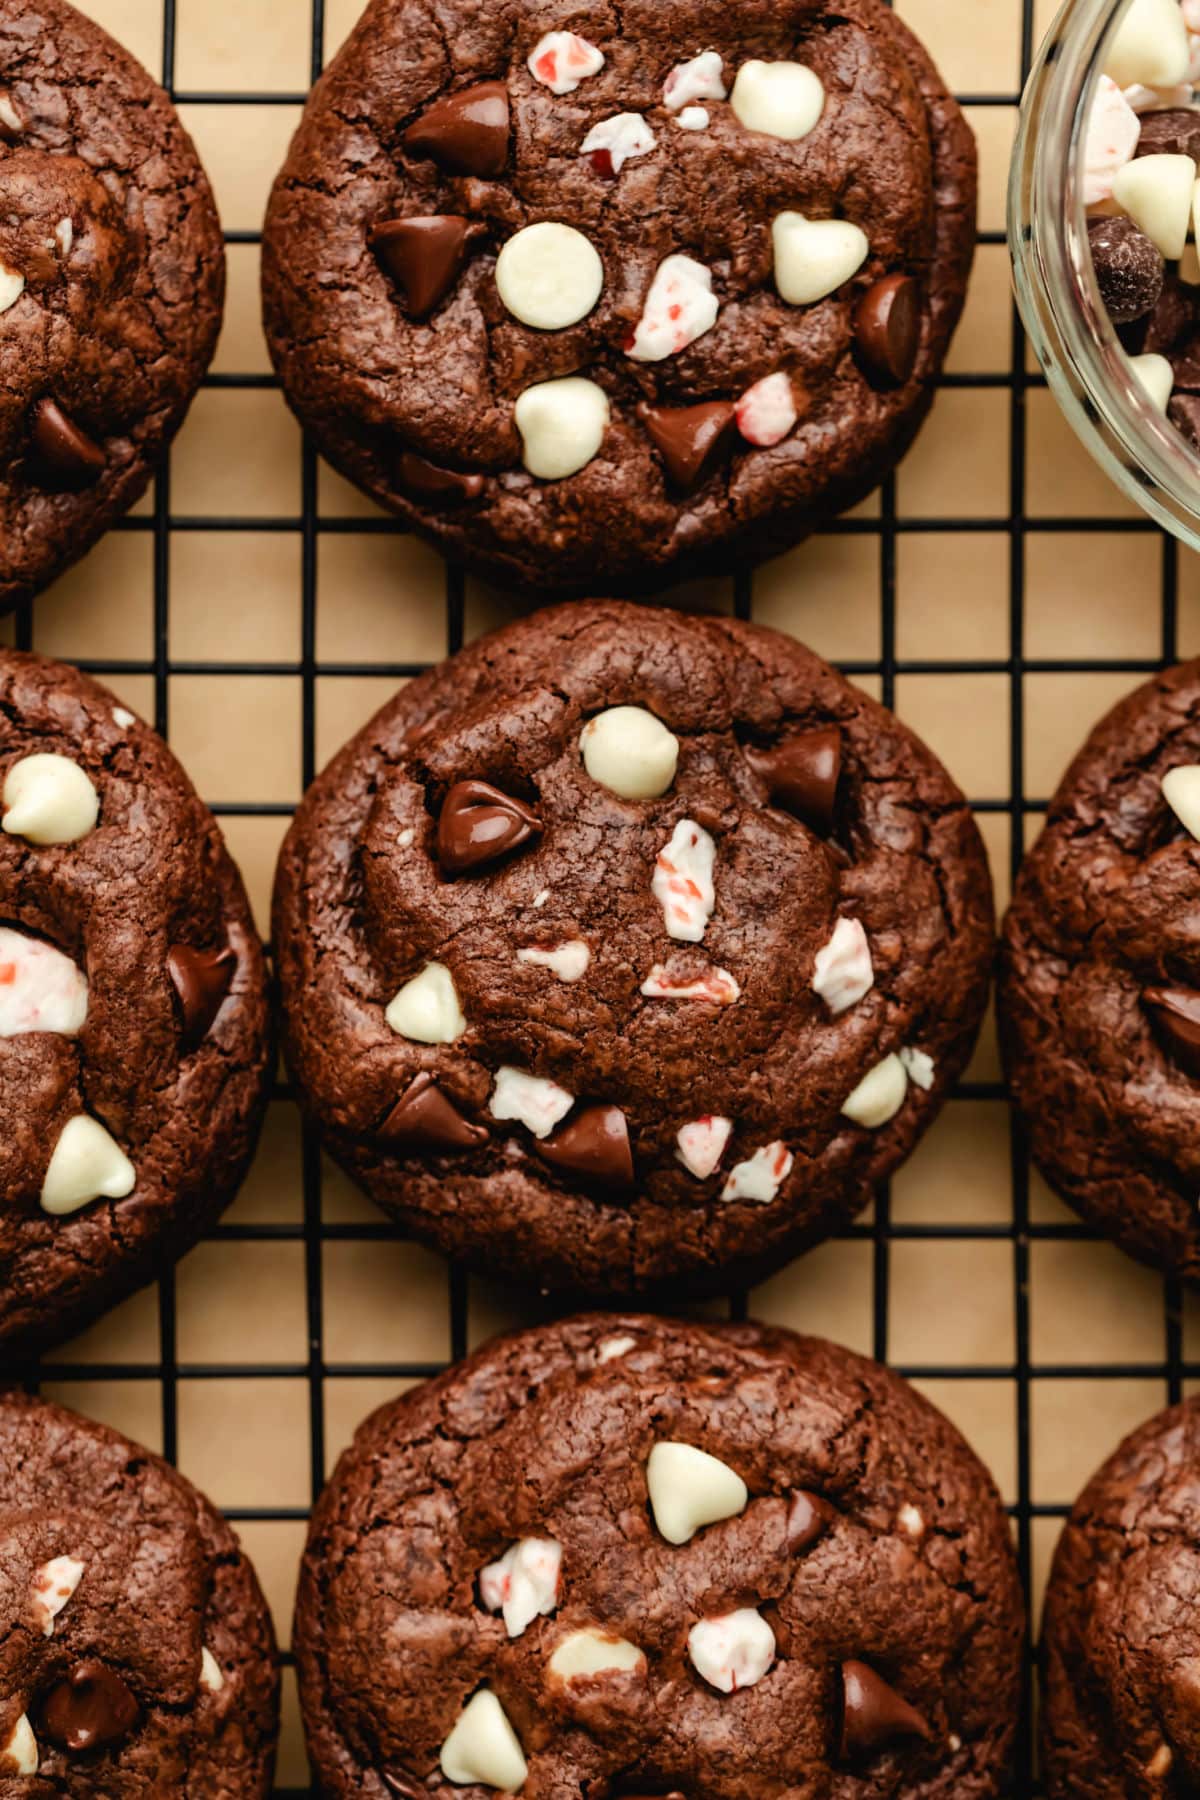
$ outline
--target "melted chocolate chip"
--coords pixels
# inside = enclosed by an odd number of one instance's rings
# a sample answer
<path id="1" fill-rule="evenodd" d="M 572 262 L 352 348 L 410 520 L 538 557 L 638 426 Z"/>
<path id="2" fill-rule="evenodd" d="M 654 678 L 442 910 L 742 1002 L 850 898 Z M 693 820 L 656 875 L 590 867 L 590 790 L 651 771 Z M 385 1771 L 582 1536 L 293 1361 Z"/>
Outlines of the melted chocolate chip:
<path id="1" fill-rule="evenodd" d="M 51 1687 L 41 1704 L 41 1730 L 50 1741 L 69 1754 L 78 1755 L 118 1743 L 126 1737 L 139 1720 L 140 1710 L 136 1699 L 123 1679 L 99 1660 L 90 1659 L 76 1665 L 67 1677 Z"/>
<path id="2" fill-rule="evenodd" d="M 429 1072 L 421 1072 L 413 1080 L 378 1129 L 379 1138 L 420 1149 L 454 1150 L 476 1147 L 488 1140 L 489 1134 L 485 1127 L 467 1119 L 443 1093 Z"/>
<path id="3" fill-rule="evenodd" d="M 384 221 L 372 230 L 370 243 L 379 261 L 400 288 L 410 315 L 419 321 L 428 317 L 452 288 L 465 261 L 471 225 L 465 217 L 437 215 Z"/>
<path id="4" fill-rule="evenodd" d="M 1114 324 L 1125 325 L 1153 313 L 1162 295 L 1166 269 L 1165 259 L 1151 240 L 1126 216 L 1091 220 L 1088 230 L 1096 279 L 1102 300 Z"/>
<path id="5" fill-rule="evenodd" d="M 481 497 L 485 485 L 484 478 L 478 474 L 467 474 L 443 468 L 409 450 L 400 455 L 398 471 L 400 482 L 406 492 L 431 503 L 453 506 L 472 502 Z"/>
<path id="6" fill-rule="evenodd" d="M 769 750 L 747 745 L 744 750 L 746 761 L 757 776 L 768 785 L 771 802 L 791 812 L 818 833 L 827 833 L 833 825 L 837 788 L 841 770 L 841 736 L 838 730 L 831 728 L 810 731 L 783 739 Z"/>
<path id="7" fill-rule="evenodd" d="M 56 401 L 47 398 L 38 403 L 31 420 L 31 442 L 32 458 L 40 480 L 50 489 L 73 491 L 91 486 L 105 470 L 107 463 L 106 453 L 69 418 Z"/>
<path id="8" fill-rule="evenodd" d="M 711 475 L 732 451 L 735 441 L 735 409 L 731 403 L 713 402 L 685 408 L 639 407 L 639 414 L 650 437 L 662 456 L 669 479 L 678 490 L 689 493 Z"/>
<path id="9" fill-rule="evenodd" d="M 442 806 L 437 829 L 437 857 L 442 870 L 450 876 L 460 875 L 493 862 L 519 848 L 542 833 L 542 825 L 536 814 L 524 803 L 481 780 L 470 779 L 453 784 Z"/>
<path id="10" fill-rule="evenodd" d="M 840 1753 L 843 1760 L 850 1761 L 864 1759 L 889 1746 L 911 1739 L 929 1740 L 930 1732 L 925 1720 L 880 1676 L 866 1664 L 858 1661 L 848 1661 L 842 1664 L 843 1705 Z"/>
<path id="11" fill-rule="evenodd" d="M 1142 1003 L 1158 1036 L 1168 1051 L 1189 1074 L 1200 1076 L 1200 992 L 1177 988 L 1156 987 L 1143 990 Z"/>
<path id="12" fill-rule="evenodd" d="M 789 1549 L 798 1553 L 806 1552 L 822 1537 L 832 1522 L 833 1512 L 826 1502 L 805 1490 L 795 1490 L 791 1496 L 787 1521 L 787 1541 Z"/>
<path id="13" fill-rule="evenodd" d="M 501 82 L 486 82 L 447 96 L 430 107 L 405 133 L 404 146 L 412 156 L 431 159 L 450 173 L 488 177 L 500 176 L 507 164 L 510 127 L 510 108 L 507 88 Z"/>
<path id="14" fill-rule="evenodd" d="M 600 1186 L 626 1188 L 632 1185 L 634 1178 L 633 1160 L 625 1114 L 616 1106 L 602 1105 L 586 1109 L 554 1135 L 536 1144 L 537 1151 L 547 1161 Z"/>
<path id="15" fill-rule="evenodd" d="M 916 363 L 920 339 L 920 292 L 917 282 L 908 275 L 894 274 L 876 282 L 861 299 L 855 313 L 855 340 L 861 358 L 875 380 L 886 385 L 903 386 L 911 377 Z"/>
<path id="16" fill-rule="evenodd" d="M 185 1048 L 193 1049 L 206 1037 L 230 989 L 237 964 L 235 953 L 227 946 L 219 950 L 200 950 L 184 945 L 173 945 L 168 952 L 166 966 L 177 996 L 182 1020 L 182 1035 Z"/>

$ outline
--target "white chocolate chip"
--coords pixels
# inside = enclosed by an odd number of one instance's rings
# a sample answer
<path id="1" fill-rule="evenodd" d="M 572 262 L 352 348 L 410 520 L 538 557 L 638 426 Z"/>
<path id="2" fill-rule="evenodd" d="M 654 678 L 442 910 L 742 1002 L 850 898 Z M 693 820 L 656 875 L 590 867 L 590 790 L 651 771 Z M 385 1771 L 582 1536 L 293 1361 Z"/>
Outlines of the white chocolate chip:
<path id="1" fill-rule="evenodd" d="M 621 1358 L 635 1348 L 637 1340 L 630 1336 L 623 1335 L 604 1340 L 599 1346 L 597 1352 L 597 1361 L 601 1364 Z"/>
<path id="2" fill-rule="evenodd" d="M 682 978 L 671 974 L 667 967 L 655 964 L 640 989 L 643 996 L 676 1000 L 701 999 L 717 1005 L 731 1005 L 741 997 L 740 985 L 729 971 L 712 967 L 700 978 Z"/>
<path id="3" fill-rule="evenodd" d="M 657 145 L 657 139 L 643 116 L 637 113 L 625 112 L 599 122 L 589 131 L 582 144 L 580 154 L 593 156 L 601 152 L 608 160 L 608 171 L 614 176 L 618 175 L 625 163 L 653 152 Z"/>
<path id="4" fill-rule="evenodd" d="M 51 1560 L 35 1573 L 32 1589 L 32 1601 L 34 1613 L 46 1638 L 53 1636 L 55 1621 L 77 1589 L 85 1570 L 84 1563 L 68 1556 L 59 1556 Z"/>
<path id="5" fill-rule="evenodd" d="M 523 1538 L 512 1545 L 498 1561 L 485 1567 L 480 1574 L 480 1593 L 483 1604 L 490 1612 L 501 1612 L 510 1638 L 519 1638 L 537 1616 L 551 1614 L 557 1603 L 562 1557 L 562 1547 L 553 1539 Z"/>
<path id="6" fill-rule="evenodd" d="M 400 989 L 386 1009 L 385 1018 L 388 1025 L 395 1033 L 412 1041 L 430 1044 L 451 1043 L 462 1037 L 467 1027 L 450 971 L 443 963 L 431 962 Z"/>
<path id="7" fill-rule="evenodd" d="M 523 442 L 523 462 L 529 473 L 542 480 L 561 480 L 579 472 L 598 455 L 609 423 L 610 408 L 607 396 L 597 384 L 583 377 L 569 377 L 532 385 L 515 401 L 514 418 Z"/>
<path id="8" fill-rule="evenodd" d="M 1193 838 L 1200 839 L 1200 765 L 1179 765 L 1162 777 L 1161 791 L 1165 800 Z"/>
<path id="9" fill-rule="evenodd" d="M 201 1654 L 200 1684 L 212 1693 L 220 1692 L 225 1687 L 225 1676 L 214 1655 L 208 1647 L 204 1645 Z"/>
<path id="10" fill-rule="evenodd" d="M 405 849 L 410 848 L 415 840 L 415 832 L 413 828 L 409 827 L 402 830 L 397 837 L 397 843 L 400 848 Z"/>
<path id="11" fill-rule="evenodd" d="M 704 1526 L 741 1514 L 750 1496 L 744 1480 L 723 1461 L 687 1443 L 666 1441 L 654 1444 L 647 1463 L 646 1474 L 649 1499 L 657 1530 L 667 1542 L 678 1546 L 688 1542 Z"/>
<path id="12" fill-rule="evenodd" d="M 1189 52 L 1186 23 L 1177 0 L 1132 0 L 1117 29 L 1104 60 L 1105 71 L 1120 88 L 1140 84 L 1152 87 L 1171 87 L 1183 81 L 1188 68 Z"/>
<path id="13" fill-rule="evenodd" d="M 72 1213 L 100 1198 L 120 1199 L 130 1195 L 136 1184 L 136 1169 L 103 1125 L 89 1115 L 79 1114 L 69 1120 L 59 1136 L 46 1171 L 40 1197 L 42 1208 L 49 1214 L 60 1216 Z"/>
<path id="14" fill-rule="evenodd" d="M 0 825 L 7 834 L 20 836 L 39 846 L 78 842 L 94 828 L 99 814 L 99 797 L 95 786 L 75 761 L 55 753 L 37 753 L 21 759 L 10 768 L 3 784 L 4 813 Z"/>
<path id="15" fill-rule="evenodd" d="M 532 904 L 534 908 L 539 909 L 543 908 L 550 899 L 551 891 L 548 889 L 542 889 L 533 899 Z"/>
<path id="16" fill-rule="evenodd" d="M 767 1674 L 775 1658 L 776 1642 L 771 1626 L 754 1609 L 742 1608 L 717 1618 L 699 1621 L 688 1634 L 688 1651 L 691 1662 L 703 1679 L 720 1692 L 731 1694 L 754 1685 Z"/>
<path id="17" fill-rule="evenodd" d="M 898 1053 L 909 1080 L 924 1091 L 931 1091 L 935 1081 L 936 1065 L 927 1052 L 915 1047 L 904 1047 Z"/>
<path id="18" fill-rule="evenodd" d="M 892 1054 L 869 1071 L 847 1098 L 841 1109 L 843 1115 L 867 1129 L 877 1129 L 894 1117 L 904 1102 L 909 1078 L 899 1055 Z"/>
<path id="19" fill-rule="evenodd" d="M 1145 1774 L 1151 1779 L 1161 1779 L 1166 1777 L 1173 1767 L 1174 1757 L 1171 1749 L 1165 1742 L 1160 1744 L 1152 1757 L 1145 1767 Z"/>
<path id="20" fill-rule="evenodd" d="M 65 217 L 58 222 L 55 229 L 54 242 L 61 258 L 65 260 L 70 254 L 74 244 L 74 225 L 71 217 Z"/>
<path id="21" fill-rule="evenodd" d="M 571 1634 L 560 1641 L 549 1660 L 549 1671 L 564 1681 L 612 1672 L 628 1672 L 645 1666 L 645 1657 L 641 1650 L 628 1640 L 593 1629 L 584 1629 Z"/>
<path id="22" fill-rule="evenodd" d="M 524 948 L 518 951 L 517 960 L 522 963 L 546 968 L 564 983 L 574 983 L 582 979 L 590 964 L 592 954 L 589 947 L 583 940 L 570 940 L 552 949 Z"/>
<path id="23" fill-rule="evenodd" d="M 523 1124 L 538 1140 L 547 1137 L 570 1110 L 575 1097 L 550 1080 L 534 1076 L 512 1067 L 504 1066 L 497 1070 L 493 1092 L 489 1105 L 490 1114 L 499 1121 L 516 1120 Z"/>
<path id="24" fill-rule="evenodd" d="M 0 1750 L 0 1775 L 14 1772 L 22 1776 L 33 1776 L 39 1771 L 39 1754 L 33 1730 L 27 1715 L 22 1714 L 14 1726 L 7 1741 Z M 6 1763 L 12 1768 L 5 1768 Z"/>
<path id="25" fill-rule="evenodd" d="M 19 133 L 25 129 L 25 121 L 19 110 L 9 94 L 0 92 L 0 121 L 8 130 Z"/>
<path id="26" fill-rule="evenodd" d="M 798 415 L 792 383 L 785 373 L 777 372 L 757 382 L 742 395 L 735 408 L 735 416 L 739 432 L 746 441 L 758 447 L 773 447 L 786 439 L 797 423 Z"/>
<path id="27" fill-rule="evenodd" d="M 26 283 L 24 276 L 0 263 L 0 314 L 7 312 L 17 301 L 24 291 Z"/>
<path id="28" fill-rule="evenodd" d="M 441 1748 L 440 1765 L 446 1780 L 459 1785 L 481 1785 L 508 1792 L 518 1792 L 527 1778 L 528 1768 L 520 1743 L 497 1696 L 488 1688 L 482 1688 L 473 1695 Z"/>
<path id="29" fill-rule="evenodd" d="M 715 1172 L 726 1150 L 733 1128 L 733 1120 L 715 1115 L 706 1115 L 681 1127 L 677 1134 L 677 1158 L 695 1179 L 705 1180 Z"/>
<path id="30" fill-rule="evenodd" d="M 811 220 L 796 212 L 786 211 L 776 216 L 772 227 L 776 286 L 782 298 L 791 305 L 813 304 L 835 292 L 858 271 L 869 255 L 869 240 L 860 227 L 848 221 L 836 219 Z"/>
<path id="31" fill-rule="evenodd" d="M 721 1192 L 722 1201 L 746 1200 L 762 1204 L 775 1200 L 780 1187 L 792 1170 L 794 1158 L 782 1142 L 776 1141 L 761 1148 L 750 1158 L 734 1166 Z"/>
<path id="32" fill-rule="evenodd" d="M 1167 260 L 1179 260 L 1186 241 L 1197 181 L 1196 164 L 1190 156 L 1176 154 L 1153 154 L 1129 162 L 1114 176 L 1112 199 L 1158 248 Z"/>
<path id="33" fill-rule="evenodd" d="M 68 956 L 43 941 L 7 927 L 0 927 L 0 1040 L 38 1031 L 74 1037 L 86 1021 L 88 1006 L 88 983 L 84 974 Z"/>
<path id="34" fill-rule="evenodd" d="M 1106 76 L 1101 76 L 1089 116 L 1084 149 L 1083 197 L 1086 206 L 1094 206 L 1111 198 L 1115 176 L 1133 158 L 1140 136 L 1140 121 L 1117 85 Z"/>
<path id="35" fill-rule="evenodd" d="M 702 131 L 708 129 L 710 122 L 710 115 L 709 110 L 701 106 L 688 106 L 679 113 L 676 119 L 676 124 L 682 129 L 690 131 Z"/>
<path id="36" fill-rule="evenodd" d="M 669 111 L 679 112 L 698 100 L 725 100 L 728 92 L 723 77 L 723 59 L 717 51 L 709 50 L 675 66 L 666 78 L 663 91 L 663 103 Z"/>
<path id="37" fill-rule="evenodd" d="M 788 61 L 766 62 L 753 58 L 739 69 L 731 96 L 732 110 L 745 128 L 793 143 L 808 135 L 820 120 L 825 105 L 825 91 L 819 77 L 806 66 Z"/>
<path id="38" fill-rule="evenodd" d="M 665 794 L 674 781 L 678 765 L 679 741 L 654 715 L 639 707 L 621 706 L 597 714 L 583 727 L 579 746 L 588 775 L 601 786 L 625 799 L 651 799 Z"/>
<path id="39" fill-rule="evenodd" d="M 859 919 L 839 917 L 832 936 L 816 955 L 813 991 L 824 1000 L 832 1013 L 836 1016 L 854 1005 L 870 991 L 874 984 L 873 966 L 866 933 Z"/>
<path id="40" fill-rule="evenodd" d="M 495 277 L 500 297 L 507 310 L 523 323 L 543 331 L 562 330 L 582 320 L 594 309 L 604 287 L 604 268 L 598 253 L 587 237 L 569 225 L 545 220 L 520 230 L 503 245 L 496 262 Z"/>
<path id="41" fill-rule="evenodd" d="M 716 847 L 711 835 L 694 821 L 685 818 L 677 824 L 670 840 L 658 854 L 652 879 L 652 892 L 662 908 L 667 935 L 676 941 L 694 943 L 702 940 L 715 905 L 715 891 L 713 881 Z"/>
<path id="42" fill-rule="evenodd" d="M 924 1535 L 925 1523 L 922 1513 L 913 1505 L 905 1502 L 899 1509 L 897 1515 L 897 1522 L 902 1532 L 911 1539 L 919 1539 Z"/>
<path id="43" fill-rule="evenodd" d="M 125 708 L 118 706 L 112 710 L 113 721 L 120 729 L 126 729 L 135 723 L 135 715 Z"/>
<path id="44" fill-rule="evenodd" d="M 679 353 L 711 329 L 718 316 L 719 302 L 713 291 L 713 277 L 708 267 L 685 255 L 673 254 L 662 261 L 655 274 L 645 300 L 642 313 L 626 352 L 632 359 L 645 362 L 657 362 Z"/>
<path id="45" fill-rule="evenodd" d="M 576 91 L 582 81 L 599 73 L 606 61 L 602 52 L 587 40 L 573 32 L 550 32 L 542 37 L 528 58 L 527 65 L 533 77 L 559 97 Z"/>
<path id="46" fill-rule="evenodd" d="M 1174 369 L 1166 357 L 1156 353 L 1143 353 L 1129 359 L 1131 370 L 1137 383 L 1155 408 L 1165 413 L 1173 390 L 1174 382 Z"/>

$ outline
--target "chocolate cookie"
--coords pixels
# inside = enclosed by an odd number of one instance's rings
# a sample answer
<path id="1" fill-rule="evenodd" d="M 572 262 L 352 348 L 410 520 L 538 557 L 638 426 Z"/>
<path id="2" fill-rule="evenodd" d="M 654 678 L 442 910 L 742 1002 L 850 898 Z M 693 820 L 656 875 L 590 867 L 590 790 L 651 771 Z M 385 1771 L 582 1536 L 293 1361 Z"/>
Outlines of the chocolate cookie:
<path id="1" fill-rule="evenodd" d="M 578 1318 L 502 1339 L 373 1415 L 342 1458 L 313 1518 L 296 1607 L 295 1643 L 310 1755 L 329 1800 L 375 1793 L 411 1800 L 455 1786 L 520 1793 L 528 1800 L 584 1792 L 600 1800 L 675 1792 L 689 1800 L 751 1800 L 779 1794 L 854 1794 L 860 1800 L 977 1800 L 1002 1792 L 1017 1711 L 1022 1609 L 1006 1517 L 987 1473 L 945 1418 L 890 1371 L 829 1343 L 763 1327 L 685 1324 L 638 1316 Z"/>
<path id="2" fill-rule="evenodd" d="M 585 0 L 568 12 L 546 0 L 376 0 L 316 88 L 269 203 L 263 258 L 265 321 L 274 359 L 292 407 L 337 468 L 453 556 L 507 582 L 563 593 L 639 587 L 776 552 L 873 488 L 895 465 L 923 421 L 962 304 L 975 241 L 975 152 L 971 133 L 921 45 L 881 0 L 625 0 Z"/>
<path id="3" fill-rule="evenodd" d="M 135 1800 L 168 1795 L 184 1800 L 259 1800 L 269 1794 L 277 1728 L 278 1686 L 271 1620 L 253 1572 L 227 1524 L 175 1470 L 116 1433 L 40 1400 L 11 1392 L 0 1396 L 0 1590 L 6 1622 L 0 1714 L 0 1791 L 7 1796 L 104 1796 L 104 1800 Z"/>
<path id="4" fill-rule="evenodd" d="M 1037 1166 L 1060 1195 L 1131 1254 L 1171 1274 L 1200 1280 L 1200 1137 L 1200 959 L 1195 930 L 1200 880 L 1200 661 L 1160 674 L 1121 703 L 1098 725 L 1067 773 L 1052 804 L 1045 829 L 1023 866 L 1005 928 L 1000 1007 L 1006 1066 L 1014 1097 L 1024 1116 Z"/>
<path id="5" fill-rule="evenodd" d="M 0 0 L 0 485 L 0 611 L 47 584 L 140 497 L 208 366 L 220 325 L 224 286 L 223 241 L 208 182 L 170 101 L 129 54 L 64 0 Z"/>
<path id="6" fill-rule="evenodd" d="M 274 926 L 291 1069 L 331 1153 L 412 1234 L 482 1269 L 574 1292 L 708 1292 L 772 1268 L 848 1219 L 917 1143 L 967 1061 L 986 997 L 993 933 L 989 876 L 973 817 L 944 768 L 896 719 L 792 640 L 759 627 L 608 602 L 561 606 L 505 628 L 412 682 L 345 748 L 310 790 L 283 845 Z"/>
<path id="7" fill-rule="evenodd" d="M 1200 1566 L 1196 1535 L 1196 1470 L 1200 1460 L 1200 1401 L 1193 1399 L 1162 1413 L 1132 1434 L 1090 1482 L 1076 1504 L 1057 1550 L 1044 1613 L 1041 1771 L 1048 1800 L 1179 1800 L 1200 1790 L 1200 1750 L 1196 1730 L 1196 1687 L 1200 1658 Z"/>
<path id="8" fill-rule="evenodd" d="M 165 744 L 101 687 L 64 664 L 0 650 L 0 1161 L 0 1348 L 23 1351 L 63 1339 L 188 1250 L 234 1195 L 252 1153 L 266 1096 L 270 1038 L 263 958 L 241 882 L 214 821 Z"/>

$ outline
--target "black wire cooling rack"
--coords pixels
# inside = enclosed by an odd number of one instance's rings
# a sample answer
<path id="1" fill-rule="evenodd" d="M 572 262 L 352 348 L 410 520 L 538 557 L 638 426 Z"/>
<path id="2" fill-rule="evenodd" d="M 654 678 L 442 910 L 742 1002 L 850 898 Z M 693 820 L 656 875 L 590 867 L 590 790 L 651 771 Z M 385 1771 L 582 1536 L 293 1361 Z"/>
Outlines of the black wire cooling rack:
<path id="1" fill-rule="evenodd" d="M 1025 656 L 1025 540 L 1032 533 L 1155 531 L 1148 521 L 1138 518 L 1025 517 L 1026 395 L 1045 382 L 1026 367 L 1024 337 L 1013 309 L 1008 372 L 945 375 L 945 388 L 1007 391 L 1010 437 L 1006 517 L 950 518 L 898 516 L 894 482 L 885 484 L 879 517 L 840 520 L 829 529 L 836 534 L 873 534 L 879 541 L 881 650 L 877 660 L 842 663 L 847 673 L 877 678 L 884 703 L 893 704 L 898 675 L 989 675 L 1008 679 L 1010 743 L 1009 794 L 971 798 L 976 811 L 1009 817 L 1012 873 L 1020 860 L 1027 817 L 1045 810 L 1045 797 L 1025 796 L 1023 682 L 1031 674 L 1127 673 L 1131 681 L 1177 658 L 1178 551 L 1172 540 L 1161 537 L 1161 658 L 1037 660 Z M 101 677 L 152 677 L 155 726 L 169 737 L 169 681 L 178 675 L 287 676 L 300 678 L 303 782 L 316 773 L 316 684 L 319 676 L 406 677 L 424 665 L 317 661 L 317 540 L 325 533 L 399 533 L 400 525 L 384 518 L 341 520 L 318 516 L 318 457 L 307 442 L 302 449 L 302 511 L 297 517 L 181 516 L 172 510 L 170 461 L 157 476 L 152 513 L 126 519 L 117 529 L 151 534 L 153 541 L 153 645 L 148 660 L 88 660 L 81 665 Z M 1029 1586 L 1035 1520 L 1062 1517 L 1066 1507 L 1034 1502 L 1031 1475 L 1031 1394 L 1036 1379 L 1161 1381 L 1164 1401 L 1181 1398 L 1185 1381 L 1200 1377 L 1200 1364 L 1185 1359 L 1181 1293 L 1171 1284 L 1163 1292 L 1161 1359 L 1130 1363 L 1034 1363 L 1030 1350 L 1030 1244 L 1047 1239 L 1092 1239 L 1082 1225 L 1031 1221 L 1028 1161 L 1019 1125 L 1010 1124 L 1012 1159 L 1011 1217 L 999 1224 L 904 1224 L 893 1220 L 888 1194 L 881 1195 L 872 1223 L 852 1226 L 843 1236 L 872 1243 L 874 1353 L 886 1358 L 889 1333 L 889 1267 L 892 1246 L 905 1240 L 1001 1241 L 1011 1247 L 1012 1363 L 899 1365 L 909 1377 L 942 1381 L 1001 1380 L 1016 1385 L 1016 1484 L 1012 1514 L 1023 1576 Z M 335 1224 L 322 1219 L 321 1166 L 316 1143 L 306 1134 L 303 1145 L 303 1220 L 295 1224 L 225 1224 L 214 1229 L 212 1239 L 274 1243 L 299 1240 L 304 1246 L 308 1349 L 304 1362 L 185 1364 L 177 1353 L 175 1279 L 170 1271 L 160 1278 L 156 1359 L 106 1364 L 53 1362 L 44 1375 L 58 1382 L 152 1380 L 160 1383 L 164 1455 L 177 1458 L 180 1380 L 300 1378 L 307 1382 L 313 1498 L 321 1487 L 326 1452 L 325 1387 L 342 1377 L 414 1378 L 436 1373 L 442 1364 L 332 1362 L 325 1354 L 322 1249 L 335 1240 L 391 1240 L 388 1224 Z M 241 531 L 299 536 L 301 645 L 299 662 L 182 661 L 169 655 L 170 547 L 173 533 Z M 896 545 L 905 532 L 1007 533 L 1011 545 L 1007 655 L 997 659 L 938 661 L 897 658 Z M 176 83 L 177 0 L 162 0 L 162 81 L 177 102 L 193 107 L 299 105 L 305 95 L 280 92 L 183 92 Z M 447 569 L 445 580 L 446 652 L 453 653 L 463 642 L 465 592 L 461 575 Z M 450 1355 L 464 1355 L 468 1336 L 467 1281 L 456 1271 L 449 1280 Z M 1035 1794 L 1029 1722 L 1031 1667 L 1018 1759 L 1017 1800 Z M 324 66 L 326 0 L 310 0 L 311 78 Z M 234 1523 L 302 1521 L 305 1508 L 274 1506 L 229 1511 Z M 1019 8 L 1022 83 L 1035 49 L 1034 0 L 1013 0 Z M 270 375 L 213 374 L 209 388 L 249 389 L 275 386 Z M 1016 107 L 1017 92 L 959 94 L 971 108 Z M 288 805 L 216 804 L 218 815 L 286 815 Z M 16 615 L 17 646 L 35 648 L 34 610 L 27 604 Z M 736 581 L 735 608 L 743 619 L 754 614 L 753 576 Z M 966 1083 L 958 1098 L 1002 1101 L 999 1083 Z M 258 244 L 259 232 L 227 232 L 229 244 Z M 276 1800 L 304 1800 L 307 1788 L 278 1788 Z M 1002 231 L 980 232 L 980 244 L 1003 245 Z M 733 1316 L 746 1312 L 746 1296 L 732 1295 Z"/>

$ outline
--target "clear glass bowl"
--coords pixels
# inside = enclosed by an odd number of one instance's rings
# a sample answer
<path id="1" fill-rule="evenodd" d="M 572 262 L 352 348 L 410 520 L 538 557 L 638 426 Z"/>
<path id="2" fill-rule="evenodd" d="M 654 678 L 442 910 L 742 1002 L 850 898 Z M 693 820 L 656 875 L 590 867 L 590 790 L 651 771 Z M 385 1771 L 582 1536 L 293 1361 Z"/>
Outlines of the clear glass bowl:
<path id="1" fill-rule="evenodd" d="M 1200 457 L 1145 396 L 1120 346 L 1097 290 L 1088 243 L 1082 188 L 1083 143 L 1087 118 L 1109 40 L 1125 8 L 1126 0 L 1067 0 L 1040 50 L 1025 92 L 1009 190 L 1009 241 L 1020 313 L 1051 387 L 1065 415 L 1091 454 L 1122 490 L 1164 526 L 1200 550 Z"/>

